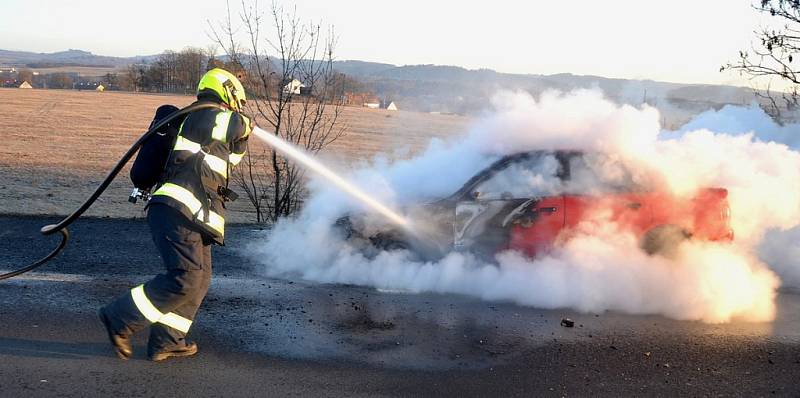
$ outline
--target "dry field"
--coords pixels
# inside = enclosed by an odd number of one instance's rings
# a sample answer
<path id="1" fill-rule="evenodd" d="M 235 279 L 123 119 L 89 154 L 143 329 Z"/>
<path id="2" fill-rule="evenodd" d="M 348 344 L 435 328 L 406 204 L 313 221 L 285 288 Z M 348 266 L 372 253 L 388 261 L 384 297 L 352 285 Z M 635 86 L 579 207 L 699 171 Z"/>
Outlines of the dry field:
<path id="1" fill-rule="evenodd" d="M 0 89 L 0 123 L 3 127 L 3 144 L 0 151 L 0 214 L 68 214 L 86 198 L 133 142 L 146 130 L 155 108 L 162 104 L 170 103 L 180 107 L 193 102 L 193 96 L 150 95 L 109 92 L 103 93 L 62 90 L 36 90 Z M 326 157 L 343 165 L 371 157 L 377 153 L 394 153 L 405 148 L 413 152 L 423 147 L 432 136 L 443 137 L 465 131 L 469 118 L 450 115 L 433 115 L 411 112 L 345 108 L 342 119 L 347 134 L 331 146 Z M 132 205 L 126 201 L 131 187 L 127 167 L 87 214 L 93 216 L 124 217 L 143 217 L 142 204 Z M 234 222 L 251 222 L 254 218 L 246 198 L 242 198 L 232 207 L 229 219 Z"/>

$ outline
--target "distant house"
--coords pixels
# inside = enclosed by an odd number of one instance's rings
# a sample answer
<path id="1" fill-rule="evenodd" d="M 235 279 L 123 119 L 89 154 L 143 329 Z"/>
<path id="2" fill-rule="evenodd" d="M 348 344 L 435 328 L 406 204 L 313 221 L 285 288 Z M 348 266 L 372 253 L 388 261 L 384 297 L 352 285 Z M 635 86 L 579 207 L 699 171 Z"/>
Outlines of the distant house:
<path id="1" fill-rule="evenodd" d="M 29 82 L 25 81 L 23 81 L 19 86 L 19 88 L 24 89 L 31 89 L 33 88 L 31 84 Z"/>
<path id="2" fill-rule="evenodd" d="M 376 103 L 364 103 L 363 106 L 370 109 L 379 109 L 380 107 L 380 103 Z"/>
<path id="3" fill-rule="evenodd" d="M 105 87 L 101 84 L 100 84 L 94 89 L 98 92 L 102 92 L 105 91 Z"/>
<path id="4" fill-rule="evenodd" d="M 283 86 L 283 93 L 289 95 L 301 95 L 302 89 L 306 87 L 302 82 L 294 78 L 287 82 Z"/>
<path id="5" fill-rule="evenodd" d="M 380 108 L 393 111 L 397 111 L 398 109 L 394 101 L 388 100 L 389 99 L 384 99 L 380 101 Z"/>

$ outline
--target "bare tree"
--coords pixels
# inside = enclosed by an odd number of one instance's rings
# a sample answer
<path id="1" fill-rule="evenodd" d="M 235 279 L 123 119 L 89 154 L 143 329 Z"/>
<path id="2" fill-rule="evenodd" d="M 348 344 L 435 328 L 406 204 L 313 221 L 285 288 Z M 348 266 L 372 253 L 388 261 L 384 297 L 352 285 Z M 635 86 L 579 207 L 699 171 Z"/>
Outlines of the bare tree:
<path id="1" fill-rule="evenodd" d="M 753 7 L 760 12 L 768 13 L 783 25 L 779 28 L 765 28 L 754 33 L 759 43 L 749 51 L 740 51 L 738 61 L 723 66 L 721 70 L 737 70 L 755 79 L 775 77 L 788 84 L 788 90 L 776 93 L 771 90 L 768 82 L 766 90 L 756 90 L 756 95 L 762 99 L 762 107 L 773 117 L 780 120 L 782 110 L 791 111 L 797 109 L 800 104 L 800 94 L 797 90 L 800 86 L 800 70 L 795 59 L 800 49 L 800 0 L 759 0 L 759 4 Z"/>
<path id="2" fill-rule="evenodd" d="M 118 90 L 119 88 L 119 77 L 117 73 L 107 73 L 103 78 L 103 80 L 107 90 Z"/>
<path id="3" fill-rule="evenodd" d="M 176 70 L 177 74 L 177 84 L 176 91 L 186 93 L 192 93 L 196 88 L 196 84 L 207 69 L 208 61 L 214 56 L 214 49 L 204 50 L 199 48 L 187 47 L 178 54 Z"/>
<path id="4" fill-rule="evenodd" d="M 33 72 L 29 69 L 21 69 L 17 74 L 17 79 L 19 83 L 26 81 L 32 84 L 33 82 Z"/>
<path id="5" fill-rule="evenodd" d="M 73 78 L 69 75 L 65 73 L 54 73 L 49 77 L 48 87 L 56 89 L 69 89 L 73 88 Z"/>
<path id="6" fill-rule="evenodd" d="M 288 12 L 273 2 L 268 14 L 261 14 L 257 2 L 249 6 L 242 4 L 241 18 L 243 33 L 247 44 L 239 45 L 236 39 L 237 31 L 232 24 L 229 7 L 228 19 L 212 30 L 217 43 L 224 48 L 232 63 L 247 72 L 245 82 L 249 96 L 256 100 L 248 102 L 250 113 L 256 116 L 258 125 L 305 151 L 316 154 L 345 134 L 340 120 L 342 99 L 335 91 L 335 73 L 333 68 L 335 37 L 331 28 L 324 36 L 320 24 L 304 24 L 294 11 Z M 275 221 L 281 217 L 289 216 L 300 208 L 305 193 L 304 184 L 305 180 L 304 169 L 270 148 L 260 153 L 249 151 L 234 177 L 237 185 L 243 189 L 255 209 L 258 222 Z M 275 32 L 267 37 L 263 32 L 270 26 Z"/>

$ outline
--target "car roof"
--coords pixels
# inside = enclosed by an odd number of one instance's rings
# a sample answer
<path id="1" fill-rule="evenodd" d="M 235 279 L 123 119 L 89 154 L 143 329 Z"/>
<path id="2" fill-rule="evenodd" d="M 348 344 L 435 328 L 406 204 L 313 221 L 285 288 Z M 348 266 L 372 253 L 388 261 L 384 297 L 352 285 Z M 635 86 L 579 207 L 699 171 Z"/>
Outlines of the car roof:
<path id="1" fill-rule="evenodd" d="M 474 175 L 455 192 L 446 198 L 451 199 L 460 198 L 471 192 L 473 187 L 481 182 L 490 178 L 499 171 L 503 170 L 511 164 L 525 160 L 551 154 L 556 156 L 559 161 L 564 161 L 575 156 L 581 156 L 584 152 L 577 150 L 560 149 L 556 150 L 539 150 L 520 152 L 504 156 Z M 567 169 L 567 177 L 569 173 Z"/>

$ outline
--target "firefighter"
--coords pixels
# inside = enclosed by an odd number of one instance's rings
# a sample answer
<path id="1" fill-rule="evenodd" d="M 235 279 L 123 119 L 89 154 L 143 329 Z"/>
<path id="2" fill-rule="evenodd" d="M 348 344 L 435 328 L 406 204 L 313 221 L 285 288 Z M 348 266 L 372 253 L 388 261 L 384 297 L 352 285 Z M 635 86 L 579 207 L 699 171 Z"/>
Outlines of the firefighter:
<path id="1" fill-rule="evenodd" d="M 246 100 L 244 88 L 237 77 L 222 69 L 216 68 L 209 71 L 201 78 L 197 90 L 197 101 L 211 101 L 222 105 L 225 109 L 207 108 L 190 113 L 181 125 L 175 142 L 159 183 L 156 187 L 147 206 L 147 220 L 156 246 L 167 271 L 134 288 L 107 306 L 100 309 L 99 314 L 117 356 L 127 360 L 132 354 L 130 336 L 151 325 L 148 345 L 148 358 L 156 362 L 172 357 L 195 355 L 198 349 L 196 343 L 187 341 L 186 336 L 192 325 L 196 313 L 208 290 L 211 276 L 211 244 L 224 244 L 225 202 L 235 199 L 235 194 L 228 187 L 230 173 L 244 156 L 247 138 L 255 125 L 241 112 Z"/>

